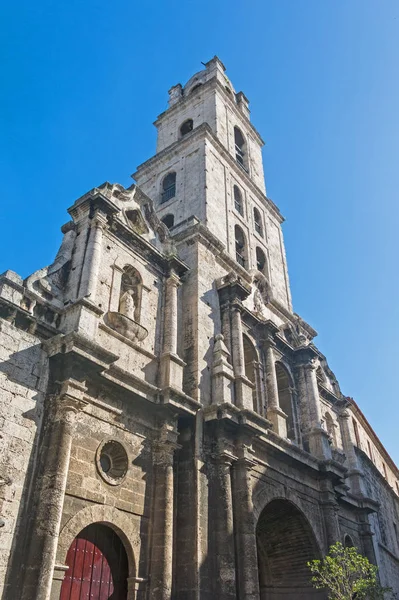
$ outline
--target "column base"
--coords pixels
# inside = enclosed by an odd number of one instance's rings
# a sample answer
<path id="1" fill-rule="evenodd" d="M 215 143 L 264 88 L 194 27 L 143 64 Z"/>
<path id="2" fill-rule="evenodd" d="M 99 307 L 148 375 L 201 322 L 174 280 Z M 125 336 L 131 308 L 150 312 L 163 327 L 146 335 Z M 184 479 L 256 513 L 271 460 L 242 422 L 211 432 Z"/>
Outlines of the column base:
<path id="1" fill-rule="evenodd" d="M 267 416 L 268 420 L 272 423 L 273 427 L 273 431 L 278 435 L 283 438 L 287 438 L 287 425 L 286 423 L 287 419 L 287 415 L 281 409 L 277 407 L 267 409 Z"/>
<path id="2" fill-rule="evenodd" d="M 160 359 L 161 388 L 170 387 L 180 390 L 182 389 L 183 381 L 183 368 L 186 364 L 180 357 L 175 354 L 167 352 L 169 353 L 163 353 Z"/>
<path id="3" fill-rule="evenodd" d="M 325 430 L 320 427 L 317 427 L 308 432 L 307 437 L 306 435 L 309 445 L 309 452 L 318 458 L 325 460 L 332 460 L 332 455 L 329 435 Z"/>
<path id="4" fill-rule="evenodd" d="M 239 408 L 253 411 L 254 409 L 253 395 L 254 385 L 251 381 L 244 376 L 238 376 L 235 380 L 236 400 L 236 404 Z"/>

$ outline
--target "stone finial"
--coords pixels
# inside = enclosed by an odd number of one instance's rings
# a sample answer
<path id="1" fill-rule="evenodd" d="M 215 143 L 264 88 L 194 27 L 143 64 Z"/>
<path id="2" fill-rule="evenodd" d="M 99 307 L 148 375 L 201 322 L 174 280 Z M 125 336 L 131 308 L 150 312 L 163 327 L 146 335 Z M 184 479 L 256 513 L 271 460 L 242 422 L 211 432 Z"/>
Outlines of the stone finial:
<path id="1" fill-rule="evenodd" d="M 169 92 L 169 99 L 168 103 L 170 107 L 176 104 L 182 97 L 183 95 L 182 86 L 180 83 L 170 88 Z"/>
<path id="2" fill-rule="evenodd" d="M 236 94 L 236 96 L 237 106 L 245 116 L 249 119 L 250 119 L 249 101 L 248 99 L 242 91 L 241 91 Z"/>
<path id="3" fill-rule="evenodd" d="M 215 337 L 215 342 L 213 350 L 213 367 L 227 366 L 231 370 L 231 366 L 228 361 L 230 354 L 225 344 L 224 340 L 224 336 L 221 334 L 217 334 Z"/>

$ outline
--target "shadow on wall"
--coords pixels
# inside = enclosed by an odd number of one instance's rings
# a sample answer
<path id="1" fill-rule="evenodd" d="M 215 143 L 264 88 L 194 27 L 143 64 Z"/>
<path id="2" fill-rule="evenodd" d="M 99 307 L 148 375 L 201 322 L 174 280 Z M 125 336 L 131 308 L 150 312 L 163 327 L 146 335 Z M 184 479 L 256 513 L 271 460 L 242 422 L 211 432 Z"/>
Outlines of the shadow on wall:
<path id="1" fill-rule="evenodd" d="M 2 533 L 12 534 L 12 544 L 9 550 L 9 558 L 5 576 L 2 600 L 11 599 L 19 597 L 26 565 L 28 546 L 27 541 L 31 538 L 30 534 L 34 515 L 28 508 L 31 504 L 36 490 L 33 486 L 34 476 L 37 467 L 39 452 L 39 442 L 43 426 L 45 387 L 47 383 L 47 375 L 41 345 L 37 344 L 21 351 L 12 353 L 7 360 L 0 363 L 0 384 L 2 413 L 5 417 L 2 434 L 7 447 L 0 473 L 9 483 L 0 488 L 1 511 L 5 524 Z M 15 506 L 15 517 L 11 515 Z"/>

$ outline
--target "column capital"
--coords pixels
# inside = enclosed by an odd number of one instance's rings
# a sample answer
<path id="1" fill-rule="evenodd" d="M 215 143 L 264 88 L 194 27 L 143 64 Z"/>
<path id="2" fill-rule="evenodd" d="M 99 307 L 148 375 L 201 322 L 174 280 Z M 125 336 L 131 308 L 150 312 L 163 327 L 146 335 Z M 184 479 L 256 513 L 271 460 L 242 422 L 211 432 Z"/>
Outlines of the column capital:
<path id="1" fill-rule="evenodd" d="M 219 465 L 223 465 L 227 467 L 231 467 L 233 463 L 237 461 L 237 458 L 232 454 L 226 451 L 223 451 L 219 453 L 215 453 L 211 455 L 213 462 Z"/>
<path id="2" fill-rule="evenodd" d="M 55 420 L 68 422 L 72 424 L 75 420 L 76 415 L 83 410 L 88 405 L 88 401 L 84 397 L 84 395 L 87 390 L 86 386 L 77 380 L 69 379 L 68 380 L 61 382 L 61 388 L 59 394 L 52 397 L 55 405 Z"/>
<path id="3" fill-rule="evenodd" d="M 180 286 L 182 282 L 179 276 L 174 269 L 171 269 L 168 274 L 167 277 L 166 282 L 168 285 L 176 287 L 176 288 Z"/>

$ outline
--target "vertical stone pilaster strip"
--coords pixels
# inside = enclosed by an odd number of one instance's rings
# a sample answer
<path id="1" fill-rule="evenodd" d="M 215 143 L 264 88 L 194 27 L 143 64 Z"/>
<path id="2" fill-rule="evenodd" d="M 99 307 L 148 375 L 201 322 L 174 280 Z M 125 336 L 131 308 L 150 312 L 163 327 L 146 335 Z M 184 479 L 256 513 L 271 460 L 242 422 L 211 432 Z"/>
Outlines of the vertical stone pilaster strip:
<path id="1" fill-rule="evenodd" d="M 245 366 L 244 351 L 242 330 L 241 313 L 238 307 L 232 307 L 232 329 L 231 333 L 232 343 L 232 349 L 233 363 L 234 373 L 236 377 L 240 377 L 245 376 Z"/>
<path id="2" fill-rule="evenodd" d="M 231 473 L 232 457 L 223 453 L 215 457 L 214 467 L 215 473 L 214 481 L 215 505 L 214 535 L 215 539 L 215 591 L 216 597 L 220 600 L 236 600 L 236 594 L 235 549 L 234 540 L 233 509 L 231 479 Z"/>
<path id="3" fill-rule="evenodd" d="M 321 409 L 320 405 L 318 387 L 316 373 L 316 367 L 313 363 L 309 363 L 304 366 L 305 372 L 305 378 L 308 396 L 309 400 L 311 424 L 313 428 L 321 428 Z"/>
<path id="4" fill-rule="evenodd" d="M 256 527 L 252 497 L 252 493 L 251 476 L 250 471 L 254 463 L 250 460 L 246 458 L 240 458 L 233 464 L 233 495 L 236 550 L 236 565 L 238 584 L 238 598 L 241 600 L 260 600 L 260 595 L 257 554 L 256 531 Z"/>
<path id="5" fill-rule="evenodd" d="M 79 296 L 89 296 L 90 300 L 94 302 L 97 289 L 102 252 L 103 229 L 106 222 L 103 216 L 96 215 L 92 220 L 87 248 L 85 258 L 85 263 L 83 267 L 83 272 L 79 292 Z"/>
<path id="6" fill-rule="evenodd" d="M 276 373 L 275 366 L 275 359 L 273 349 L 273 343 L 270 341 L 266 341 L 264 345 L 265 358 L 266 368 L 266 385 L 267 393 L 268 409 L 274 409 L 279 408 L 279 404 L 278 389 Z"/>
<path id="7" fill-rule="evenodd" d="M 78 412 L 82 410 L 87 403 L 82 400 L 65 393 L 56 398 L 57 406 L 50 437 L 49 449 L 43 473 L 38 510 L 36 517 L 25 582 L 22 598 L 26 600 L 33 598 L 40 598 L 40 600 L 49 600 L 51 592 L 63 507 L 73 436 Z"/>
<path id="8" fill-rule="evenodd" d="M 165 292 L 165 307 L 164 330 L 163 352 L 177 355 L 177 290 L 180 284 L 180 280 L 176 273 L 172 272 L 166 281 Z"/>
<path id="9" fill-rule="evenodd" d="M 329 547 L 335 543 L 341 540 L 340 530 L 338 517 L 339 509 L 338 504 L 332 500 L 326 502 L 322 504 L 322 508 L 325 526 L 327 546 Z"/>
<path id="10" fill-rule="evenodd" d="M 178 446 L 170 442 L 161 442 L 154 446 L 155 495 L 154 499 L 151 548 L 150 583 L 150 592 L 149 597 L 153 600 L 170 600 L 172 591 L 173 561 L 173 524 L 174 486 L 173 463 L 173 452 Z"/>

